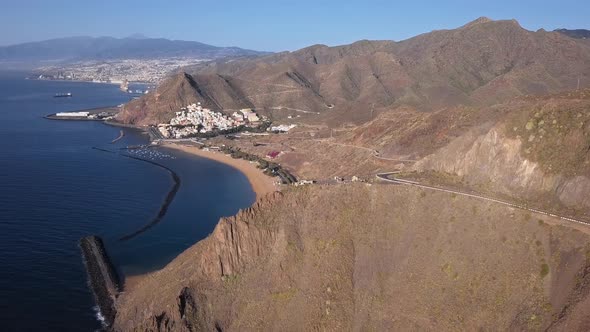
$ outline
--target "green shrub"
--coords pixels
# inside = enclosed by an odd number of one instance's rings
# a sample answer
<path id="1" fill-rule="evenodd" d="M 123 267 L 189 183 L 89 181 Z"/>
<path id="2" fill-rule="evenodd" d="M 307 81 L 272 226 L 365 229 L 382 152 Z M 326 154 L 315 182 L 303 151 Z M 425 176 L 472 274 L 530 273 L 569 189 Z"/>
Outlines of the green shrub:
<path id="1" fill-rule="evenodd" d="M 548 264 L 544 263 L 541 265 L 541 269 L 540 274 L 542 279 L 543 278 L 549 274 L 549 268 Z"/>

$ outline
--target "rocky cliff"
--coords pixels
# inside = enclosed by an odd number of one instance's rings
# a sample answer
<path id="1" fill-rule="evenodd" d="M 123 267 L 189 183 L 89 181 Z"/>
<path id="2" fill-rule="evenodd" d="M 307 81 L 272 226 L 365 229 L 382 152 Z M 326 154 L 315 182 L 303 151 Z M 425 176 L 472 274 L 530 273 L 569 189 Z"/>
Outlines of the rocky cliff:
<path id="1" fill-rule="evenodd" d="M 182 331 L 213 330 L 215 321 L 213 316 L 205 304 L 208 302 L 206 294 L 194 292 L 196 289 L 217 287 L 231 281 L 250 264 L 256 263 L 257 258 L 266 255 L 277 239 L 276 225 L 259 220 L 261 214 L 271 208 L 271 203 L 280 200 L 282 195 L 278 192 L 263 198 L 250 208 L 241 211 L 235 216 L 221 219 L 211 235 L 179 256 L 163 270 L 150 275 L 143 282 L 140 289 L 124 293 L 116 306 L 122 309 L 117 315 L 116 326 L 118 330 L 125 331 L 133 329 L 143 331 Z"/>
<path id="2" fill-rule="evenodd" d="M 567 228 L 550 218 L 475 199 L 402 186 L 354 184 L 356 185 L 297 188 L 267 199 L 233 218 L 223 219 L 211 235 L 182 254 L 165 268 L 147 277 L 137 286 L 121 295 L 117 304 L 116 328 L 121 331 L 193 331 L 202 330 L 235 331 L 273 330 L 463 330 L 486 329 L 502 330 L 583 329 L 589 327 L 590 260 L 589 234 Z"/>
<path id="3" fill-rule="evenodd" d="M 590 209 L 590 179 L 584 176 L 567 177 L 560 174 L 548 174 L 543 171 L 539 164 L 527 159 L 521 154 L 522 142 L 518 139 L 511 139 L 507 137 L 497 128 L 493 128 L 479 136 L 477 130 L 472 131 L 453 142 L 433 155 L 427 157 L 416 164 L 414 168 L 421 171 L 432 170 L 449 173 L 458 176 L 472 185 L 480 185 L 487 184 L 489 188 L 503 194 L 523 198 L 527 200 L 534 200 L 546 194 L 553 194 L 564 204 L 570 206 L 581 206 Z"/>
<path id="4" fill-rule="evenodd" d="M 476 126 L 436 152 L 426 157 L 415 165 L 414 169 L 423 171 L 432 170 L 456 175 L 470 186 L 484 187 L 498 193 L 520 198 L 528 201 L 556 199 L 566 206 L 590 211 L 590 103 L 587 90 L 563 96 L 544 97 L 534 102 L 528 101 L 492 124 Z"/>

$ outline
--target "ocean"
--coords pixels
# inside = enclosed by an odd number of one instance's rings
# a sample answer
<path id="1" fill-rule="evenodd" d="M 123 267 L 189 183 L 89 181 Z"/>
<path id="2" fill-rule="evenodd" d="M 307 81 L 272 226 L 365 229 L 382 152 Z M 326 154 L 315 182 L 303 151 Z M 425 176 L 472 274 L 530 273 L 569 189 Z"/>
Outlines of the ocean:
<path id="1" fill-rule="evenodd" d="M 100 328 L 77 242 L 83 236 L 95 234 L 103 238 L 116 267 L 124 275 L 140 274 L 161 268 L 181 252 L 210 233 L 220 217 L 232 215 L 253 203 L 255 196 L 245 175 L 226 165 L 164 148 L 130 151 L 139 156 L 153 160 L 173 170 L 181 178 L 181 185 L 164 218 L 152 228 L 127 241 L 119 241 L 121 237 L 143 227 L 153 219 L 173 184 L 170 174 L 165 170 L 151 164 L 122 156 L 121 148 L 149 143 L 146 135 L 134 129 L 124 129 L 125 137 L 113 144 L 121 129 L 98 122 L 49 120 L 43 118 L 46 114 L 122 104 L 130 99 L 114 85 L 74 82 L 24 80 L 26 73 L 0 72 L 0 319 L 3 331 L 94 331 Z M 53 98 L 54 93 L 72 92 L 73 98 Z M 114 152 L 104 152 L 93 147 Z"/>

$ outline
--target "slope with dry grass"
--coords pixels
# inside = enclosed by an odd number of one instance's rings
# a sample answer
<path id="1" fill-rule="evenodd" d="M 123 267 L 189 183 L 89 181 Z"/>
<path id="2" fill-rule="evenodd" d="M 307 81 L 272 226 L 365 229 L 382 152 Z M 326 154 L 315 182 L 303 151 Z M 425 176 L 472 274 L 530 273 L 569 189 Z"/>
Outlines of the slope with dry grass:
<path id="1" fill-rule="evenodd" d="M 185 331 L 202 329 L 235 330 L 322 330 L 409 329 L 465 330 L 483 329 L 502 330 L 541 330 L 551 326 L 560 330 L 564 326 L 577 330 L 588 326 L 590 279 L 590 251 L 588 234 L 556 225 L 552 219 L 488 202 L 401 186 L 357 184 L 351 185 L 298 188 L 272 199 L 272 204 L 258 207 L 221 222 L 211 236 L 188 250 L 162 270 L 153 274 L 130 291 L 123 294 L 118 303 L 117 329 L 138 330 Z"/>

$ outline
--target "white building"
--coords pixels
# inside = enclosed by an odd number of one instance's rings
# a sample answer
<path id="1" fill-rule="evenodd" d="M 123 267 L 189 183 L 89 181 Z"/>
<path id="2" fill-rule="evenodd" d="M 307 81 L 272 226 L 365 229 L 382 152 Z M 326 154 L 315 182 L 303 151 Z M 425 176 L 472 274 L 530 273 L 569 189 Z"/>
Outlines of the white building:
<path id="1" fill-rule="evenodd" d="M 61 112 L 54 114 L 59 117 L 88 117 L 89 113 L 90 112 Z"/>
<path id="2" fill-rule="evenodd" d="M 247 108 L 249 109 L 242 109 L 239 111 L 243 114 L 243 118 L 244 118 L 250 122 L 256 122 L 260 121 L 260 119 L 256 113 L 251 109 Z"/>
<path id="3" fill-rule="evenodd" d="M 274 132 L 287 132 L 297 126 L 293 124 L 290 125 L 284 125 L 272 126 L 267 130 Z"/>
<path id="4" fill-rule="evenodd" d="M 239 119 L 231 118 L 220 112 L 211 111 L 210 109 L 202 108 L 200 104 L 192 104 L 182 108 L 170 122 L 169 124 L 163 124 L 159 126 L 159 129 L 165 137 L 182 138 L 194 135 L 200 133 L 205 133 L 216 130 L 228 130 L 239 126 L 243 124 L 243 120 L 239 122 Z"/>

